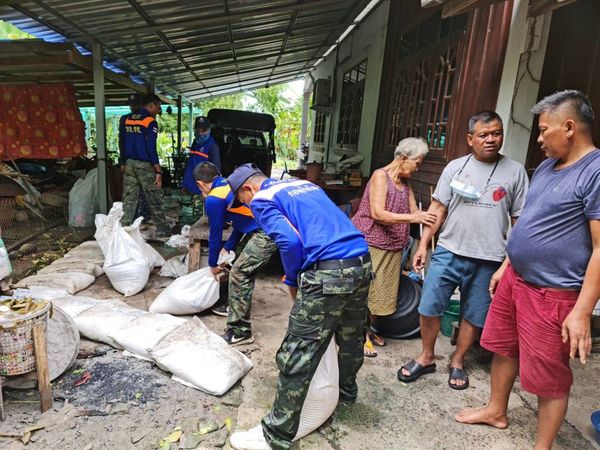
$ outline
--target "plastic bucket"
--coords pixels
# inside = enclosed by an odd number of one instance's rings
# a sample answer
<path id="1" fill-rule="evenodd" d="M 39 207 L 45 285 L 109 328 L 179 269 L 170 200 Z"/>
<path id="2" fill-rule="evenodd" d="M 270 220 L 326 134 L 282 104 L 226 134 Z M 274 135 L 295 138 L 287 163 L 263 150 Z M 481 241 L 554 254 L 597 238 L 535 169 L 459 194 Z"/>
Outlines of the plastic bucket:
<path id="1" fill-rule="evenodd" d="M 310 163 L 306 164 L 306 168 L 307 166 L 306 178 L 308 181 L 315 182 L 319 181 L 321 172 L 322 172 L 322 164 L 320 163 Z"/>
<path id="2" fill-rule="evenodd" d="M 453 332 L 452 323 L 458 321 L 460 316 L 460 300 L 451 300 L 447 308 L 442 317 L 441 324 L 441 331 L 444 336 L 451 337 Z"/>

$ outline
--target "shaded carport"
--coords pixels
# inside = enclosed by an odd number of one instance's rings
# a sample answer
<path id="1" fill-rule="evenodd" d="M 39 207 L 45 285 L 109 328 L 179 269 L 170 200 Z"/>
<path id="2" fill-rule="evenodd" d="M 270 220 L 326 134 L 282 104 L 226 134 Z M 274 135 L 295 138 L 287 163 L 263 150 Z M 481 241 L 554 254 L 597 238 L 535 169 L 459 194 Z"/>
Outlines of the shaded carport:
<path id="1" fill-rule="evenodd" d="M 40 61 L 53 63 L 48 55 L 26 55 L 31 59 L 20 65 L 13 56 L 0 55 L 0 82 L 46 82 L 62 80 L 80 83 L 79 98 L 81 106 L 88 106 L 92 100 L 96 106 L 99 177 L 102 210 L 107 210 L 106 185 L 106 157 L 104 119 L 104 104 L 125 104 L 128 94 L 134 91 L 153 91 L 175 100 L 180 107 L 201 99 L 288 82 L 302 77 L 378 4 L 380 0 L 85 0 L 0 0 L 0 18 L 47 42 L 59 43 L 66 54 L 64 63 L 77 71 L 76 75 L 66 71 L 58 74 L 39 65 L 39 70 L 31 70 L 37 56 Z M 178 148 L 181 142 L 181 114 L 178 114 Z"/>

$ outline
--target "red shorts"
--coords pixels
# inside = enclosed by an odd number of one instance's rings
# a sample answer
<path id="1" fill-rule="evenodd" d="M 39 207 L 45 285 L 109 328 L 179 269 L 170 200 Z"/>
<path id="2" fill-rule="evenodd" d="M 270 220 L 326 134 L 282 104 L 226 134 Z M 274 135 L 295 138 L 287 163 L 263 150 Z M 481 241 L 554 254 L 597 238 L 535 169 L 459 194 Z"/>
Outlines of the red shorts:
<path id="1" fill-rule="evenodd" d="M 576 303 L 579 293 L 574 291 L 556 291 L 534 286 L 524 281 L 509 264 L 498 286 L 492 301 L 481 338 L 481 346 L 502 356 L 519 359 L 521 387 L 525 390 L 544 398 L 562 398 L 568 395 L 574 379 L 569 364 L 569 345 L 562 342 L 561 331 L 563 322 Z"/>

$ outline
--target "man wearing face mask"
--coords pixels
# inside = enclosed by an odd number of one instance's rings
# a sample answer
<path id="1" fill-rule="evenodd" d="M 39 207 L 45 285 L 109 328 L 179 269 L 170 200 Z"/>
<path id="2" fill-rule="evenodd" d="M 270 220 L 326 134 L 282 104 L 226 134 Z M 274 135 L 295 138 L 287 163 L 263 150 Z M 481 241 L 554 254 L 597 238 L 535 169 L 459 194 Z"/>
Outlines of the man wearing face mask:
<path id="1" fill-rule="evenodd" d="M 202 194 L 197 185 L 193 173 L 195 167 L 202 162 L 210 162 L 216 166 L 219 171 L 221 170 L 220 150 L 218 145 L 211 133 L 211 126 L 207 117 L 203 116 L 196 117 L 194 126 L 195 138 L 190 149 L 189 156 L 181 187 L 193 194 L 200 195 Z"/>
<path id="2" fill-rule="evenodd" d="M 450 357 L 448 386 L 458 391 L 469 387 L 469 380 L 464 367 L 464 357 L 474 343 L 484 325 L 491 299 L 489 289 L 499 281 L 505 263 L 506 236 L 509 226 L 509 219 L 515 223 L 521 212 L 528 186 L 526 171 L 522 165 L 499 153 L 503 142 L 503 124 L 499 115 L 489 110 L 475 114 L 470 120 L 467 141 L 472 150 L 470 154 L 451 161 L 445 168 L 439 180 L 428 211 L 436 214 L 437 220 L 434 225 L 426 225 L 418 248 L 413 259 L 414 268 L 421 271 L 425 262 L 430 241 L 436 232 L 440 229 L 438 244 L 431 258 L 431 263 L 425 278 L 419 309 L 422 350 L 419 356 L 403 365 L 398 372 L 398 378 L 404 382 L 413 382 L 422 375 L 436 371 L 434 348 L 442 317 L 456 288 L 460 289 L 462 318 L 456 349 Z"/>

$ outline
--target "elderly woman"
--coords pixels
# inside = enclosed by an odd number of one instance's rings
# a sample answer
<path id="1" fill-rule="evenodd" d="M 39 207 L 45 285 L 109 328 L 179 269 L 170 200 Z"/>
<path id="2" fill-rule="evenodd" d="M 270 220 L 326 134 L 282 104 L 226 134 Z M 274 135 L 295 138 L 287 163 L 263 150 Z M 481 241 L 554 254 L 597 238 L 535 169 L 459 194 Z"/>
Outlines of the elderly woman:
<path id="1" fill-rule="evenodd" d="M 398 145 L 394 153 L 394 160 L 388 165 L 375 171 L 367 185 L 358 210 L 352 220 L 356 227 L 365 235 L 371 255 L 375 277 L 371 285 L 368 298 L 368 304 L 371 322 L 377 316 L 384 316 L 392 314 L 396 311 L 398 290 L 399 286 L 403 251 L 409 242 L 409 228 L 411 223 L 432 224 L 436 221 L 435 214 L 418 210 L 413 191 L 406 181 L 417 170 L 428 152 L 427 142 L 420 138 L 404 138 Z M 369 331 L 366 337 L 364 348 L 365 356 L 373 357 L 377 355 L 373 345 L 382 346 L 386 344 L 382 338 Z"/>

